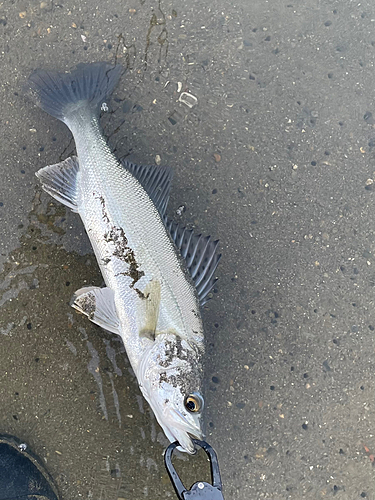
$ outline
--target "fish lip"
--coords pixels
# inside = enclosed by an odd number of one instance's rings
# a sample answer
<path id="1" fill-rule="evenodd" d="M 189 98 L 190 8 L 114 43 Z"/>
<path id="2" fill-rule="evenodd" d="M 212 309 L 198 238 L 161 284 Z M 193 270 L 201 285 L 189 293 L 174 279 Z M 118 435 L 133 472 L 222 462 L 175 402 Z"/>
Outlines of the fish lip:
<path id="1" fill-rule="evenodd" d="M 171 411 L 177 418 L 177 424 L 181 424 L 172 428 L 168 426 L 168 430 L 169 438 L 171 442 L 176 441 L 180 444 L 177 448 L 179 451 L 186 452 L 192 455 L 196 453 L 196 449 L 192 439 L 203 440 L 203 434 L 199 425 L 194 425 L 187 420 L 181 412 L 176 409 L 172 409 Z"/>
<path id="2" fill-rule="evenodd" d="M 193 439 L 197 439 L 201 440 L 203 438 L 200 436 L 194 436 L 189 433 L 185 431 L 174 431 L 170 436 L 170 442 L 178 442 L 177 450 L 181 452 L 185 452 L 193 456 L 197 451 Z"/>
<path id="3" fill-rule="evenodd" d="M 177 417 L 180 422 L 182 422 L 183 427 L 188 427 L 189 429 L 190 430 L 183 429 L 181 429 L 186 431 L 186 432 L 198 437 L 202 434 L 200 427 L 196 425 L 192 425 L 181 412 L 177 409 L 174 408 L 170 410 L 177 416 Z M 198 432 L 193 433 L 191 429 L 193 429 Z"/>

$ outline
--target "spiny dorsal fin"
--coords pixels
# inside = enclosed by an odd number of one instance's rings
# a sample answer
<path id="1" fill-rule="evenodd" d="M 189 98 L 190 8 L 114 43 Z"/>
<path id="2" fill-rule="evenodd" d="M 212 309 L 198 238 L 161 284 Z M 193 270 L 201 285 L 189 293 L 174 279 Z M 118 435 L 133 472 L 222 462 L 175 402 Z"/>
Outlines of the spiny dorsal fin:
<path id="1" fill-rule="evenodd" d="M 170 167 L 153 165 L 149 166 L 137 165 L 126 160 L 122 160 L 121 163 L 142 185 L 154 203 L 162 217 L 164 217 L 169 199 L 170 189 L 172 177 L 172 170 Z"/>
<path id="2" fill-rule="evenodd" d="M 200 303 L 203 306 L 208 300 L 207 296 L 212 289 L 217 280 L 214 275 L 222 254 L 217 254 L 219 240 L 212 241 L 210 236 L 204 237 L 201 235 L 196 235 L 193 230 L 189 230 L 164 216 L 165 224 L 172 238 L 185 261 L 193 280 L 197 290 Z"/>

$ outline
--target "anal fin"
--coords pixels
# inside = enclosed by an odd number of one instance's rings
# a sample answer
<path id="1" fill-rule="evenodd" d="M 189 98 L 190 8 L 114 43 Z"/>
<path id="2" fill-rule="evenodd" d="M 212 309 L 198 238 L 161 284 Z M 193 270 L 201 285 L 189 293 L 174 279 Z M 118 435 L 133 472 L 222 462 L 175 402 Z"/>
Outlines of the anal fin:
<path id="1" fill-rule="evenodd" d="M 36 175 L 40 180 L 44 190 L 58 201 L 72 209 L 72 211 L 77 212 L 78 211 L 77 202 L 77 176 L 79 169 L 79 165 L 77 157 L 73 156 L 74 157 L 68 158 L 60 163 L 44 167 L 37 172 Z"/>
<path id="2" fill-rule="evenodd" d="M 113 333 L 120 335 L 120 324 L 115 307 L 114 292 L 108 287 L 101 288 L 97 287 L 85 287 L 76 291 L 72 299 L 71 305 L 77 310 L 87 316 L 92 322 Z"/>

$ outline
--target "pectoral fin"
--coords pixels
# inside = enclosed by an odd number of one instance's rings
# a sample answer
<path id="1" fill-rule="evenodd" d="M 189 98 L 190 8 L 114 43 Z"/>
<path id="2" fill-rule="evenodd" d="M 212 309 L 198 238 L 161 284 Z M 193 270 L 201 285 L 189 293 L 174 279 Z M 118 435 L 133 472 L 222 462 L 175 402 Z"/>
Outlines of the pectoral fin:
<path id="1" fill-rule="evenodd" d="M 120 323 L 117 315 L 114 298 L 114 292 L 108 287 L 103 288 L 95 287 L 85 287 L 76 291 L 72 299 L 71 305 L 77 310 L 87 316 L 92 322 L 113 333 L 120 335 Z"/>
<path id="2" fill-rule="evenodd" d="M 159 280 L 151 280 L 146 286 L 138 303 L 138 307 L 140 315 L 143 319 L 143 323 L 139 331 L 139 336 L 149 338 L 153 341 L 155 339 L 156 329 L 159 313 L 161 294 L 161 288 Z"/>

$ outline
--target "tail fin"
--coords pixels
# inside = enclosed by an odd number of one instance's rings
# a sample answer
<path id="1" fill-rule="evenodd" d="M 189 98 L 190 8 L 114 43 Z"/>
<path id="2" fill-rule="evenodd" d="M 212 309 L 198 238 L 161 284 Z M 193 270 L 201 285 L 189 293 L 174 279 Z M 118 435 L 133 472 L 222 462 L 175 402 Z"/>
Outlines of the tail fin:
<path id="1" fill-rule="evenodd" d="M 89 106 L 94 114 L 98 115 L 100 111 L 101 106 L 107 97 L 111 94 L 119 79 L 122 67 L 119 65 L 113 66 L 106 62 L 95 62 L 97 63 L 80 64 L 70 73 L 60 73 L 53 71 L 39 69 L 33 72 L 28 80 L 26 87 L 26 91 L 33 101 L 45 111 L 68 125 L 75 112 L 83 107 Z"/>

